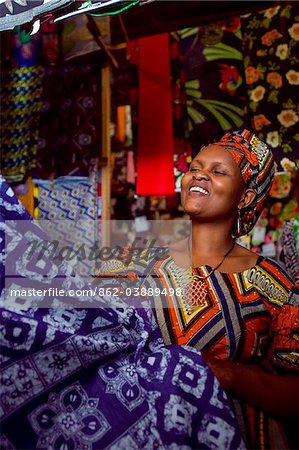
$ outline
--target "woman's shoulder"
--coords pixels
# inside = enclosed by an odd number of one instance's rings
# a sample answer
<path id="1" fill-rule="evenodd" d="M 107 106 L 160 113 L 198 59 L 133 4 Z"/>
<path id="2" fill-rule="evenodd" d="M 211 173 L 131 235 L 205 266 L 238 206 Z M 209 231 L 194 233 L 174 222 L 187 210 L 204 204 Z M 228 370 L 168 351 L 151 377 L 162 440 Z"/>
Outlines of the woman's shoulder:
<path id="1" fill-rule="evenodd" d="M 257 260 L 257 264 L 256 265 L 264 270 L 269 272 L 270 275 L 281 280 L 291 287 L 295 284 L 291 277 L 286 271 L 284 267 L 278 262 L 275 260 L 271 258 L 260 255 Z"/>
<path id="2" fill-rule="evenodd" d="M 251 269 L 248 269 L 254 273 L 261 270 L 265 273 L 267 273 L 275 279 L 279 280 L 283 283 L 287 285 L 293 286 L 295 284 L 291 277 L 282 266 L 282 265 L 273 259 L 256 253 L 244 247 L 237 245 L 236 248 L 237 252 L 236 256 L 237 256 L 241 259 L 243 258 L 244 260 Z"/>
<path id="3" fill-rule="evenodd" d="M 281 265 L 271 258 L 262 256 L 258 256 L 255 266 L 249 269 L 247 277 L 249 282 L 257 288 L 270 302 L 280 306 L 287 303 L 291 289 L 294 287 L 294 283 L 292 279 Z"/>

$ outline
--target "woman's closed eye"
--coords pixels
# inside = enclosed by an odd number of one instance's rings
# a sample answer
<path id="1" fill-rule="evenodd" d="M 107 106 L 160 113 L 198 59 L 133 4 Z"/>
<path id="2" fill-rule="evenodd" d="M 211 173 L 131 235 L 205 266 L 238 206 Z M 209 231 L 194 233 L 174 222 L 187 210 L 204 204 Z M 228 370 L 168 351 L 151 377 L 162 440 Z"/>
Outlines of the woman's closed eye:
<path id="1" fill-rule="evenodd" d="M 216 174 L 217 175 L 225 175 L 227 174 L 224 170 L 220 169 L 212 169 L 211 172 Z M 201 168 L 197 167 L 193 167 L 189 168 L 189 170 L 191 173 L 195 173 L 202 170 Z"/>
<path id="2" fill-rule="evenodd" d="M 227 173 L 225 171 L 217 169 L 214 169 L 213 172 L 218 175 L 227 175 Z"/>

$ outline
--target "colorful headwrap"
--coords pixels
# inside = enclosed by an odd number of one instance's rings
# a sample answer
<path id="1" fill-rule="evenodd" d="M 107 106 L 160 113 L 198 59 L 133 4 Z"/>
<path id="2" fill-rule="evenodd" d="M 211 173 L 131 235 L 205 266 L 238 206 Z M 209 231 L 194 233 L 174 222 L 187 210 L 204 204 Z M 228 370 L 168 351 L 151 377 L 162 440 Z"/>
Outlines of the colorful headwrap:
<path id="1" fill-rule="evenodd" d="M 241 228 L 241 235 L 247 234 L 253 227 L 262 211 L 266 199 L 271 187 L 274 176 L 275 166 L 273 155 L 271 151 L 264 142 L 260 141 L 253 133 L 245 129 L 225 134 L 219 141 L 213 143 L 223 147 L 230 152 L 240 169 L 242 176 L 247 188 L 253 189 L 257 194 L 256 198 L 248 207 L 241 210 L 241 218 L 240 222 Z"/>

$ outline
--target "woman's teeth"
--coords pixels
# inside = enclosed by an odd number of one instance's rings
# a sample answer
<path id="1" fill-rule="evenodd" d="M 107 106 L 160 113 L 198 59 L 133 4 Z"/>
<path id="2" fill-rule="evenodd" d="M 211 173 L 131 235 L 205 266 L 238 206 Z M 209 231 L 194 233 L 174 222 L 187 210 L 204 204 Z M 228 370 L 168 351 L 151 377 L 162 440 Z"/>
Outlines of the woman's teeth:
<path id="1" fill-rule="evenodd" d="M 204 189 L 198 186 L 194 186 L 190 188 L 190 192 L 198 192 L 202 193 L 206 195 L 209 194 L 207 193 L 209 192 Z"/>

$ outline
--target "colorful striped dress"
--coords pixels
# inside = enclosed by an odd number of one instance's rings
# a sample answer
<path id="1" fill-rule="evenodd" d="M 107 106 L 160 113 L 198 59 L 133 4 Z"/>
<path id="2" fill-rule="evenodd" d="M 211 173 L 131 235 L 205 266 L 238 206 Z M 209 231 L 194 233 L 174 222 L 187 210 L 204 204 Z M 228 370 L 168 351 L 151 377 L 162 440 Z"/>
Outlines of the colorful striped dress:
<path id="1" fill-rule="evenodd" d="M 191 269 L 179 267 L 169 255 L 156 262 L 153 272 L 156 284 L 165 292 L 165 296 L 154 296 L 156 317 L 166 344 L 190 345 L 210 357 L 237 362 L 257 362 L 263 359 L 269 360 L 276 369 L 292 371 L 299 368 L 299 341 L 298 337 L 299 311 L 298 305 L 289 304 L 289 293 L 294 284 L 286 273 L 274 260 L 259 256 L 255 266 L 249 269 L 236 273 L 222 273 L 216 270 L 207 280 L 207 296 L 196 308 L 188 306 L 186 291 L 192 280 L 192 274 L 206 276 L 213 270 L 209 265 Z M 249 448 L 287 448 L 283 431 L 279 422 L 250 406 L 232 399 L 239 422 Z"/>
<path id="2" fill-rule="evenodd" d="M 250 363 L 270 362 L 274 373 L 293 373 L 299 369 L 299 294 L 289 294 L 294 287 L 292 279 L 276 262 L 268 258 L 259 256 L 254 267 L 235 273 L 222 273 L 216 270 L 207 279 L 207 296 L 197 307 L 189 307 L 189 294 L 193 275 L 207 276 L 214 269 L 207 265 L 192 269 L 178 266 L 168 252 L 160 248 L 129 257 L 131 249 L 124 249 L 123 258 L 111 259 L 104 264 L 103 271 L 115 276 L 109 283 L 121 286 L 121 292 L 125 293 L 127 285 L 134 296 L 126 299 L 142 306 L 149 303 L 152 307 L 166 345 L 173 344 L 194 347 L 205 356 L 233 362 Z M 255 449 L 285 449 L 290 448 L 284 424 L 258 409 L 236 399 L 231 398 L 242 434 L 248 448 Z"/>

